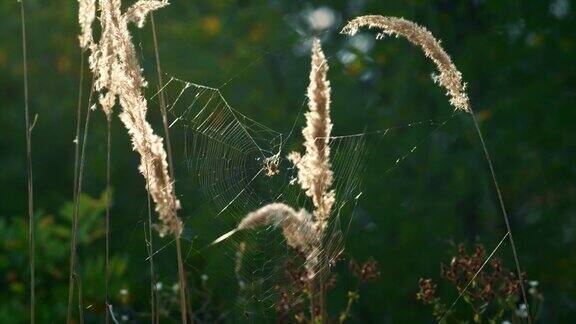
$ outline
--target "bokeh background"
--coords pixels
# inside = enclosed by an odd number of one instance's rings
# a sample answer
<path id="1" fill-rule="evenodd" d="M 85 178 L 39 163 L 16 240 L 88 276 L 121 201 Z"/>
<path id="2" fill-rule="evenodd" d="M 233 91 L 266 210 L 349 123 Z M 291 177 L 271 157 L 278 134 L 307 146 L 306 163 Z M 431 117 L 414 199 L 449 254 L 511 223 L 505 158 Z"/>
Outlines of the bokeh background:
<path id="1" fill-rule="evenodd" d="M 494 162 L 515 235 L 521 263 L 530 280 L 536 280 L 545 299 L 540 317 L 543 323 L 568 323 L 576 321 L 576 142 L 574 138 L 576 69 L 575 6 L 570 0 L 506 1 L 461 0 L 377 1 L 175 1 L 155 14 L 163 71 L 169 76 L 220 88 L 228 101 L 239 111 L 280 132 L 289 132 L 302 106 L 308 81 L 310 36 L 319 35 L 329 60 L 335 134 L 349 134 L 394 127 L 399 129 L 381 137 L 382 144 L 366 154 L 362 191 L 346 240 L 346 254 L 362 261 L 372 257 L 380 264 L 381 278 L 359 289 L 360 299 L 352 308 L 352 323 L 400 323 L 433 321 L 430 310 L 415 299 L 419 277 L 439 278 L 439 263 L 449 261 L 457 242 L 480 242 L 491 250 L 506 232 L 487 166 L 469 115 L 453 115 L 443 91 L 431 82 L 432 64 L 404 40 L 376 40 L 371 30 L 349 39 L 338 32 L 346 21 L 360 14 L 381 14 L 405 17 L 426 26 L 437 36 L 462 72 Z M 77 6 L 76 2 L 27 0 L 31 114 L 38 117 L 33 132 L 33 162 L 35 186 L 35 211 L 38 229 L 37 285 L 38 317 L 41 322 L 62 322 L 66 312 L 69 243 L 72 203 L 75 115 L 81 56 L 78 46 Z M 0 321 L 7 323 L 27 322 L 28 288 L 25 144 L 19 4 L 15 1 L 0 2 L 0 107 Z M 113 119 L 112 179 L 112 300 L 124 320 L 144 323 L 150 297 L 143 226 L 147 217 L 143 180 L 136 170 L 138 160 L 117 117 Z M 225 321 L 242 321 L 234 310 L 235 291 L 222 277 L 233 277 L 233 269 L 215 261 L 224 250 L 202 248 L 217 236 L 207 224 L 213 220 L 207 209 L 194 207 L 206 200 L 195 188 L 184 167 L 178 168 L 178 187 L 186 219 L 185 250 L 194 251 L 186 263 L 195 306 Z M 79 255 L 87 322 L 102 321 L 105 182 L 106 124 L 103 114 L 96 110 L 89 132 L 84 189 L 81 203 Z M 158 256 L 158 270 L 169 318 L 178 319 L 172 287 L 177 280 L 173 244 L 156 238 L 158 246 L 168 245 Z M 149 23 L 142 29 L 131 29 L 149 83 L 149 96 L 157 90 L 151 31 Z M 344 273 L 341 285 L 329 294 L 330 311 L 334 316 L 345 306 L 347 285 Z M 448 121 L 439 129 L 406 126 L 413 122 L 431 119 Z M 162 135 L 157 103 L 150 101 L 150 119 Z M 496 253 L 513 269 L 508 243 Z M 438 287 L 448 301 L 456 295 L 448 286 Z M 174 136 L 173 147 L 182 148 L 185 139 Z M 395 161 L 416 145 L 417 149 L 396 165 Z M 85 95 L 88 89 L 89 71 L 85 71 Z M 185 164 L 182 156 L 174 157 L 179 165 Z"/>

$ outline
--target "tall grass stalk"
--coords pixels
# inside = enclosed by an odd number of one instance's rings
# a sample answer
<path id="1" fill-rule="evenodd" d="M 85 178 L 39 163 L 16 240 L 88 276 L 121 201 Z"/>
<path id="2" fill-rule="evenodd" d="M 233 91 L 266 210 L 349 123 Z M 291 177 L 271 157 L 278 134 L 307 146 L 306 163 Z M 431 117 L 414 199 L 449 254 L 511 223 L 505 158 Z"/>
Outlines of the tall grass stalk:
<path id="1" fill-rule="evenodd" d="M 105 221 L 105 291 L 105 323 L 108 324 L 110 321 L 109 306 L 109 258 L 110 254 L 109 251 L 110 243 L 109 245 L 110 237 L 109 225 L 111 202 L 111 197 L 110 199 L 111 191 L 111 120 L 107 118 L 107 141 L 106 174 L 106 198 Z"/>
<path id="2" fill-rule="evenodd" d="M 84 324 L 84 318 L 83 314 L 84 310 L 83 299 L 83 295 L 82 282 L 80 276 L 76 274 L 74 277 L 78 287 L 78 306 L 79 318 L 80 324 Z"/>
<path id="3" fill-rule="evenodd" d="M 76 115 L 76 121 L 75 136 L 73 141 L 74 145 L 74 164 L 73 187 L 73 200 L 74 206 L 76 206 L 77 198 L 79 172 L 80 146 L 80 135 L 82 115 L 83 92 L 84 76 L 84 62 L 85 58 L 84 51 L 81 49 L 80 60 L 79 82 L 78 87 L 78 97 Z M 70 270 L 70 275 L 74 274 L 72 267 Z M 72 285 L 72 280 L 69 280 L 69 288 Z M 71 296 L 70 291 L 73 291 L 73 289 L 69 289 L 69 297 Z M 71 239 L 72 241 L 72 236 L 75 234 L 72 234 Z M 70 300 L 69 302 L 69 308 L 70 306 Z M 71 230 L 74 232 L 74 229 Z"/>
<path id="4" fill-rule="evenodd" d="M 80 149 L 79 151 L 80 143 L 80 135 L 82 115 L 81 106 L 82 108 L 83 95 L 84 73 L 84 62 L 85 58 L 84 51 L 82 51 L 80 57 L 80 70 L 79 77 L 78 94 L 78 98 L 76 116 L 76 123 L 75 136 L 73 141 L 75 153 L 74 154 L 74 167 L 73 190 L 73 201 L 75 204 L 76 199 L 78 180 L 79 167 Z"/>
<path id="5" fill-rule="evenodd" d="M 149 261 L 150 279 L 150 319 L 151 324 L 158 323 L 157 318 L 157 305 L 156 280 L 154 260 L 153 241 L 152 229 L 153 225 L 152 220 L 152 209 L 150 196 L 148 193 L 147 198 L 147 225 L 148 226 L 144 225 L 144 232 L 148 256 Z"/>
<path id="6" fill-rule="evenodd" d="M 466 85 L 463 81 L 460 73 L 456 68 L 448 55 L 429 31 L 425 28 L 403 18 L 370 15 L 358 17 L 352 20 L 341 30 L 343 34 L 354 35 L 360 27 L 366 26 L 370 28 L 376 27 L 383 30 L 383 35 L 403 36 L 413 44 L 421 48 L 426 56 L 432 60 L 437 67 L 440 74 L 434 77 L 435 81 L 445 88 L 450 98 L 450 103 L 456 108 L 467 112 L 471 114 L 474 126 L 480 140 L 483 151 L 499 201 L 499 206 L 504 219 L 512 251 L 518 277 L 522 284 L 520 285 L 522 296 L 528 315 L 528 323 L 532 323 L 528 301 L 524 286 L 524 276 L 520 264 L 515 243 L 512 232 L 508 215 L 494 169 L 492 159 L 487 148 L 483 135 L 474 112 L 470 105 L 466 90 Z"/>
<path id="7" fill-rule="evenodd" d="M 153 324 L 159 322 L 158 315 L 158 296 L 156 288 L 156 282 L 157 284 L 154 260 L 153 235 L 152 234 L 153 223 L 152 216 L 152 203 L 150 194 L 148 192 L 147 197 L 147 223 L 143 223 L 145 243 L 148 255 L 150 278 L 150 322 Z M 146 168 L 146 177 L 149 177 L 148 172 L 150 171 Z"/>
<path id="8" fill-rule="evenodd" d="M 33 126 L 30 125 L 29 99 L 28 78 L 27 46 L 26 35 L 26 17 L 24 0 L 19 0 L 20 4 L 21 23 L 22 43 L 23 84 L 24 92 L 25 127 L 27 171 L 27 193 L 28 197 L 29 247 L 30 277 L 30 320 L 32 324 L 35 323 L 35 312 L 36 306 L 35 299 L 35 275 L 36 271 L 35 264 L 35 231 L 34 208 L 34 197 L 32 159 L 32 148 L 31 135 Z"/>
<path id="9" fill-rule="evenodd" d="M 187 323 L 186 306 L 186 297 L 187 293 L 186 288 L 186 282 L 184 266 L 182 256 L 181 240 L 181 236 L 179 234 L 176 238 L 176 248 L 178 268 L 179 282 L 179 297 L 181 313 L 181 322 L 185 324 Z M 194 323 L 194 314 L 190 314 L 191 322 Z"/>
<path id="10" fill-rule="evenodd" d="M 330 158 L 330 151 L 329 140 L 333 125 L 330 117 L 331 93 L 330 83 L 327 78 L 328 63 L 322 50 L 320 40 L 315 38 L 312 46 L 310 80 L 307 92 L 309 111 L 305 113 L 306 125 L 302 131 L 305 140 L 304 144 L 306 151 L 303 156 L 298 152 L 290 152 L 289 158 L 298 170 L 298 182 L 301 187 L 312 200 L 315 208 L 313 213 L 318 240 L 315 256 L 321 262 L 325 257 L 324 235 L 335 201 L 335 190 L 331 189 L 333 182 L 333 173 Z M 321 265 L 313 268 L 309 276 L 311 301 L 311 320 L 315 321 L 317 306 L 319 313 L 320 320 L 323 324 L 326 320 L 324 280 L 327 269 Z"/>
<path id="11" fill-rule="evenodd" d="M 158 41 L 155 22 L 153 13 L 151 11 L 150 16 L 154 50 L 158 83 L 160 106 L 165 137 L 170 176 L 174 179 L 175 176 L 169 126 L 166 108 L 166 103 L 164 93 L 164 88 L 161 63 L 158 45 Z M 180 297 L 181 314 L 185 313 L 186 305 L 190 305 L 187 283 L 184 271 L 180 238 L 180 234 L 176 239 L 178 271 L 179 275 Z M 192 322 L 194 322 L 194 315 L 191 311 L 189 315 Z M 183 318 L 183 323 L 185 323 L 186 316 L 184 314 Z M 174 191 L 176 190 L 174 183 Z"/>
<path id="12" fill-rule="evenodd" d="M 74 191 L 74 204 L 72 226 L 71 232 L 70 255 L 69 278 L 68 305 L 67 308 L 67 323 L 71 323 L 72 319 L 72 309 L 74 290 L 74 278 L 76 275 L 77 244 L 78 226 L 78 218 L 80 201 L 80 197 L 82 190 L 82 186 L 85 163 L 85 153 L 87 145 L 91 111 L 92 111 L 91 106 L 93 97 L 94 77 L 91 84 L 89 97 L 86 112 L 86 116 L 82 136 L 82 142 L 77 166 L 78 170 L 78 176 L 75 190 Z"/>

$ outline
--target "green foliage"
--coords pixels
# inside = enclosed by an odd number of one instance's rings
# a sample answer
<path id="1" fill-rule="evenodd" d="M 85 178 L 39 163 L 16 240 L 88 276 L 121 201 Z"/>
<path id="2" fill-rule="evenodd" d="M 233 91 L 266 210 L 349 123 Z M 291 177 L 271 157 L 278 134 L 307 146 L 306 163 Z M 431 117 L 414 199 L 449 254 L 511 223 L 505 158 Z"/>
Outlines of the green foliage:
<path id="1" fill-rule="evenodd" d="M 39 320 L 44 321 L 57 319 L 65 317 L 65 302 L 67 294 L 67 283 L 71 227 L 73 207 L 72 202 L 66 202 L 55 215 L 40 211 L 36 214 L 37 266 L 36 278 L 37 282 L 38 306 Z M 29 280 L 28 247 L 28 223 L 22 218 L 13 217 L 11 218 L 0 218 L 0 261 L 1 285 L 7 288 L 0 291 L 0 299 L 10 302 L 0 304 L 0 322 L 25 322 L 28 314 L 26 310 Z M 101 298 L 103 294 L 104 262 L 103 226 L 106 197 L 104 192 L 100 197 L 94 198 L 83 194 L 80 199 L 79 217 L 81 221 L 78 230 L 78 247 L 81 255 L 83 292 L 86 305 L 96 305 L 88 309 L 102 311 Z M 112 277 L 119 278 L 127 275 L 128 259 L 124 257 L 113 256 L 110 261 L 110 272 Z"/>

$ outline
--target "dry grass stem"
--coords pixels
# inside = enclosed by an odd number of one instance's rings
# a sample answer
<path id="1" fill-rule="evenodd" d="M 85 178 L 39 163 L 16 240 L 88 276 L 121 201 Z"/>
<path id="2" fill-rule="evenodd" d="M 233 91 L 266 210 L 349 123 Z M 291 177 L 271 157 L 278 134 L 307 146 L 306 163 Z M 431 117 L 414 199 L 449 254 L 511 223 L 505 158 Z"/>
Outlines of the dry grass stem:
<path id="1" fill-rule="evenodd" d="M 356 18 L 352 20 L 342 29 L 341 33 L 350 35 L 354 35 L 360 27 L 367 26 L 370 28 L 378 28 L 382 29 L 382 36 L 387 35 L 402 36 L 408 39 L 411 43 L 420 47 L 428 58 L 434 62 L 440 74 L 434 77 L 434 81 L 438 83 L 446 89 L 452 106 L 463 111 L 470 112 L 469 100 L 466 91 L 466 83 L 463 82 L 461 74 L 452 62 L 450 57 L 441 46 L 439 41 L 425 28 L 415 23 L 402 18 L 376 15 L 369 15 Z"/>

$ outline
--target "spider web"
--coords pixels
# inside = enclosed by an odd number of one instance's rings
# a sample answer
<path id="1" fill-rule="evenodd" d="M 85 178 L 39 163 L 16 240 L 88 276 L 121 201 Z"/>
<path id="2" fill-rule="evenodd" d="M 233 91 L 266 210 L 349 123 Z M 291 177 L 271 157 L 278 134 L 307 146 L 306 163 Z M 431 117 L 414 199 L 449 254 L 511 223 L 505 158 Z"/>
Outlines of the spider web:
<path id="1" fill-rule="evenodd" d="M 219 89 L 170 77 L 163 90 L 168 100 L 172 132 L 183 141 L 180 153 L 184 162 L 181 167 L 187 171 L 178 179 L 194 191 L 185 196 L 194 201 L 195 210 L 190 217 L 202 217 L 202 237 L 196 237 L 205 247 L 201 253 L 214 253 L 211 264 L 207 266 L 227 279 L 219 281 L 218 286 L 236 289 L 235 310 L 239 312 L 232 319 L 255 320 L 272 320 L 281 294 L 278 288 L 287 284 L 285 264 L 295 254 L 287 246 L 280 230 L 273 226 L 238 232 L 216 246 L 209 244 L 221 235 L 234 229 L 248 213 L 273 202 L 282 202 L 296 209 L 314 210 L 312 204 L 296 182 L 297 170 L 285 157 L 293 149 L 302 151 L 302 137 L 300 133 L 306 102 L 302 103 L 297 117 L 288 132 L 277 131 L 245 115 L 230 105 Z M 326 270 L 342 253 L 357 204 L 362 195 L 362 177 L 371 153 L 380 146 L 388 135 L 414 128 L 425 128 L 421 141 L 412 146 L 403 148 L 386 163 L 382 173 L 384 175 L 393 170 L 439 129 L 458 114 L 452 114 L 436 120 L 430 119 L 393 127 L 354 134 L 332 136 L 329 141 L 334 179 L 333 187 L 336 193 L 336 203 L 325 234 L 320 264 Z M 195 239 L 186 225 L 185 238 Z"/>

